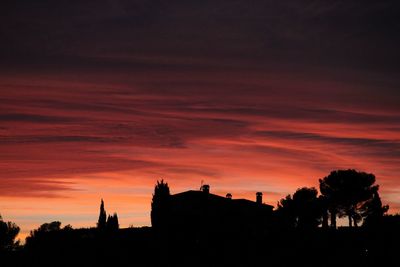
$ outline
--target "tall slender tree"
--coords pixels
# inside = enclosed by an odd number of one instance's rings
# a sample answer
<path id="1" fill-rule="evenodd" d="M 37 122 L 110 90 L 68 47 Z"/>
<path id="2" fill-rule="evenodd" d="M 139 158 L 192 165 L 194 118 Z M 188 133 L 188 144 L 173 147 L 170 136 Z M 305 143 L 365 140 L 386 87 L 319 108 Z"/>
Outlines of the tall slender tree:
<path id="1" fill-rule="evenodd" d="M 99 217 L 97 225 L 98 230 L 99 229 L 105 229 L 106 225 L 107 216 L 106 211 L 104 207 L 104 202 L 102 198 L 101 201 Z"/>
<path id="2" fill-rule="evenodd" d="M 168 185 L 169 184 L 164 182 L 164 180 L 160 180 L 162 181 L 157 181 L 157 184 L 155 186 L 151 207 L 151 218 L 152 226 L 156 228 L 165 227 L 167 223 L 170 195 L 170 190 Z"/>
<path id="3" fill-rule="evenodd" d="M 114 218 L 114 227 L 117 231 L 119 228 L 119 221 L 117 213 L 115 212 L 113 216 Z"/>

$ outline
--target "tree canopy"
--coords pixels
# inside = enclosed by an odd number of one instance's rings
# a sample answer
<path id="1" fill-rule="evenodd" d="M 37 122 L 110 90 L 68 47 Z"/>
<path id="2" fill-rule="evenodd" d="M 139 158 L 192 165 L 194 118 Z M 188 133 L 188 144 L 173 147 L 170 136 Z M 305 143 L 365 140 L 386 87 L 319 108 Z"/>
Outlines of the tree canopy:
<path id="1" fill-rule="evenodd" d="M 19 245 L 19 241 L 15 241 L 16 238 L 20 231 L 20 229 L 15 223 L 11 222 L 4 222 L 0 214 L 0 251 L 3 250 L 14 250 Z"/>
<path id="2" fill-rule="evenodd" d="M 322 215 L 322 211 L 321 206 L 319 202 L 318 193 L 317 189 L 312 187 L 310 188 L 305 187 L 297 189 L 293 196 L 289 195 L 282 199 L 278 203 L 278 214 L 280 214 L 282 220 L 284 220 L 286 225 L 289 226 L 303 229 L 310 228 L 314 228 L 318 226 L 321 222 Z"/>
<path id="3" fill-rule="evenodd" d="M 368 213 L 366 210 L 369 206 L 365 203 L 370 203 L 374 197 L 379 197 L 377 193 L 380 186 L 375 184 L 375 177 L 372 173 L 359 172 L 353 169 L 349 169 L 347 170 L 337 170 L 333 171 L 327 176 L 319 180 L 321 193 L 327 201 L 329 211 L 331 214 L 331 226 L 336 228 L 336 216 L 342 217 L 347 215 L 349 222 L 349 226 L 357 225 L 362 219 L 366 217 Z"/>

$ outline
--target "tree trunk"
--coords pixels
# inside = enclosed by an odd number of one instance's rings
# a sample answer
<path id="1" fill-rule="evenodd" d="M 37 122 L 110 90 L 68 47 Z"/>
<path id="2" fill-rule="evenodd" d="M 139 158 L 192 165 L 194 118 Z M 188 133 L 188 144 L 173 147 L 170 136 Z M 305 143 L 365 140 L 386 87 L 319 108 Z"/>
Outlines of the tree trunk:
<path id="1" fill-rule="evenodd" d="M 323 216 L 322 227 L 325 229 L 327 229 L 329 225 L 328 224 L 328 214 L 327 210 L 324 210 L 323 213 L 322 218 Z"/>
<path id="2" fill-rule="evenodd" d="M 331 217 L 331 228 L 336 229 L 336 212 L 334 211 L 330 211 Z"/>
<path id="3" fill-rule="evenodd" d="M 349 227 L 352 228 L 352 216 L 350 215 L 348 215 L 349 223 Z"/>

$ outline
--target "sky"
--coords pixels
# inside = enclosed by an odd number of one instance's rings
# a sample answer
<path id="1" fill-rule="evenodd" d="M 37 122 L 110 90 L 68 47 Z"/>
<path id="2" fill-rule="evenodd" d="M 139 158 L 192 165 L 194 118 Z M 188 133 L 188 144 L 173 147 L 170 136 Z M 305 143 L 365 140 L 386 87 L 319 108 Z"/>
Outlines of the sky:
<path id="1" fill-rule="evenodd" d="M 255 192 L 263 191 L 265 203 L 275 205 L 279 199 L 304 186 L 318 187 L 318 181 L 333 170 L 351 168 L 376 174 L 383 202 L 390 205 L 390 213 L 400 212 L 400 86 L 399 17 L 400 5 L 398 1 L 292 1 L 206 0 L 202 1 L 118 0 L 74 1 L 60 0 L 6 1 L 0 3 L 0 190 L 0 213 L 5 220 L 15 221 L 21 228 L 23 237 L 43 223 L 57 220 L 75 227 L 92 227 L 97 223 L 100 201 L 103 197 L 107 213 L 118 212 L 121 227 L 150 225 L 150 205 L 154 184 L 161 178 L 168 182 L 173 193 L 199 188 L 202 182 L 211 184 L 211 192 L 223 195 L 229 192 L 236 198 L 255 199 Z"/>

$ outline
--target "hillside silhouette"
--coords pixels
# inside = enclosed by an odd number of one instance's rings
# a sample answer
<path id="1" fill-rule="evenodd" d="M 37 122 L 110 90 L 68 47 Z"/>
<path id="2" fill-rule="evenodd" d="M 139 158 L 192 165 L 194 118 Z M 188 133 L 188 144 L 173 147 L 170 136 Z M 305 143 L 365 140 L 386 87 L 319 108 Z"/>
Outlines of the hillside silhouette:
<path id="1" fill-rule="evenodd" d="M 225 196 L 213 195 L 211 185 L 202 185 L 201 189 L 171 194 L 168 183 L 163 180 L 156 182 L 151 205 L 151 217 L 152 227 L 128 228 L 120 229 L 117 213 L 107 215 L 105 202 L 101 198 L 97 227 L 76 229 L 69 225 L 64 226 L 58 221 L 45 223 L 31 232 L 23 246 L 15 241 L 20 228 L 14 223 L 4 221 L 0 216 L 0 266 L 294 266 L 396 266 L 400 235 L 400 215 L 388 215 L 389 206 L 382 204 L 379 194 L 379 186 L 374 175 L 349 169 L 332 171 L 329 175 L 319 180 L 319 189 L 304 187 L 278 201 L 277 208 L 263 203 L 263 192 L 255 192 L 254 200 L 238 199 L 228 192 Z M 337 227 L 337 218 L 347 218 L 348 227 Z"/>

